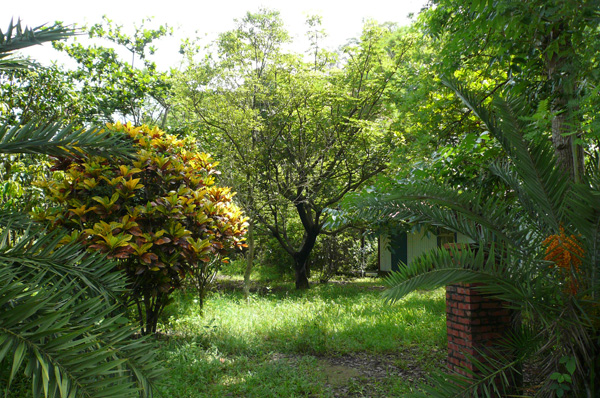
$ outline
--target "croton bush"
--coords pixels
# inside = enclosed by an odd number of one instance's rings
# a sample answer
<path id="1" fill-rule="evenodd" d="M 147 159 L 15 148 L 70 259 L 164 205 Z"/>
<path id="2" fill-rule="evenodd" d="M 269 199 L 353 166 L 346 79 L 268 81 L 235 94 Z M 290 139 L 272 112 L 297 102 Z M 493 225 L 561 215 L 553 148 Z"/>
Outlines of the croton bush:
<path id="1" fill-rule="evenodd" d="M 37 182 L 45 191 L 52 204 L 36 214 L 37 219 L 46 222 L 54 228 L 66 228 L 69 233 L 64 242 L 77 240 L 92 250 L 99 251 L 116 260 L 118 267 L 126 273 L 130 282 L 129 299 L 136 305 L 143 333 L 155 333 L 159 316 L 173 291 L 181 287 L 183 279 L 190 276 L 202 279 L 218 262 L 214 258 L 222 258 L 231 252 L 243 248 L 247 223 L 243 213 L 232 201 L 233 194 L 229 188 L 216 185 L 214 179 L 219 174 L 210 155 L 194 151 L 194 142 L 180 139 L 155 128 L 116 124 L 106 126 L 113 132 L 133 141 L 135 156 L 129 159 L 110 159 L 99 157 L 83 157 L 76 159 L 55 159 L 55 179 Z"/>

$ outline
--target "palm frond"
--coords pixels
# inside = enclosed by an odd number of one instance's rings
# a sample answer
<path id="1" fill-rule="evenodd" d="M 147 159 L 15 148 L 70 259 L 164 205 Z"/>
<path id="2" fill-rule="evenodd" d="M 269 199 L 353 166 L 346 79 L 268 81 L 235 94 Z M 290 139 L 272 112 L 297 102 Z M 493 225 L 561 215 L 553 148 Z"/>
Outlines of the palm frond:
<path id="1" fill-rule="evenodd" d="M 583 279 L 589 281 L 590 295 L 597 300 L 600 295 L 600 170 L 595 168 L 587 177 L 585 181 L 575 186 L 573 190 L 573 194 L 569 196 L 567 203 L 567 216 L 575 228 L 580 234 L 579 238 L 584 246 L 584 254 L 582 260 L 586 266 L 582 268 L 588 272 Z"/>
<path id="2" fill-rule="evenodd" d="M 399 272 L 394 272 L 386 278 L 385 284 L 389 287 L 383 294 L 387 301 L 393 302 L 398 300 L 414 290 L 423 289 L 433 289 L 438 287 L 460 282 L 465 283 L 483 282 L 497 279 L 500 272 L 496 263 L 493 251 L 486 254 L 482 248 L 473 252 L 470 248 L 466 247 L 462 249 L 453 248 L 449 249 L 438 249 L 427 252 L 412 261 L 410 265 L 401 265 Z"/>
<path id="3" fill-rule="evenodd" d="M 409 265 L 401 264 L 398 272 L 392 272 L 384 281 L 388 288 L 382 295 L 387 302 L 395 302 L 413 291 L 421 289 L 432 289 L 456 283 L 478 283 L 477 290 L 506 302 L 511 306 L 532 313 L 542 312 L 547 315 L 539 321 L 548 325 L 555 321 L 560 314 L 552 305 L 553 298 L 559 294 L 560 288 L 547 277 L 551 271 L 544 261 L 524 263 L 512 255 L 509 248 L 493 244 L 486 247 L 480 246 L 473 249 L 469 247 L 445 249 L 436 249 L 425 253 L 412 260 Z"/>
<path id="4" fill-rule="evenodd" d="M 457 81 L 453 79 L 443 78 L 443 83 L 457 94 L 469 109 L 481 119 L 494 138 L 498 140 L 512 162 L 518 175 L 523 183 L 523 189 L 527 191 L 530 196 L 536 198 L 536 206 L 539 210 L 538 215 L 556 232 L 564 221 L 563 217 L 565 200 L 570 187 L 570 182 L 567 176 L 556 165 L 553 149 L 548 142 L 536 144 L 527 141 L 524 137 L 525 126 L 522 124 L 519 109 L 523 109 L 515 98 L 506 100 L 499 97 L 494 98 L 493 107 L 496 113 L 491 112 L 471 93 Z"/>
<path id="5" fill-rule="evenodd" d="M 16 24 L 12 19 L 6 31 L 0 30 L 0 71 L 27 68 L 38 65 L 27 59 L 17 58 L 13 56 L 12 52 L 22 49 L 47 42 L 64 39 L 75 34 L 75 30 L 71 27 L 56 23 L 50 26 L 43 25 L 31 28 L 27 27 L 23 27 L 19 19 Z"/>
<path id="6" fill-rule="evenodd" d="M 507 334 L 507 339 L 503 340 L 497 347 L 486 347 L 485 352 L 477 351 L 475 355 L 464 353 L 465 357 L 473 366 L 469 368 L 465 367 L 461 368 L 462 373 L 455 373 L 435 372 L 429 378 L 429 383 L 420 386 L 422 391 L 407 396 L 414 397 L 431 398 L 480 397 L 501 396 L 520 397 L 519 391 L 515 390 L 516 379 L 521 377 L 521 366 L 524 361 L 538 350 L 544 343 L 547 334 L 545 330 L 535 329 L 528 325 L 524 326 L 515 325 L 514 330 Z"/>
<path id="7" fill-rule="evenodd" d="M 24 58 L 17 58 L 13 57 L 9 59 L 2 59 L 2 55 L 0 55 L 0 72 L 4 71 L 8 71 L 18 69 L 25 69 L 37 66 L 34 62 Z"/>
<path id="8" fill-rule="evenodd" d="M 0 235 L 0 261 L 6 269 L 18 276 L 31 273 L 45 273 L 45 283 L 52 285 L 68 284 L 79 289 L 87 289 L 89 295 L 102 296 L 107 303 L 113 303 L 121 301 L 121 295 L 126 289 L 126 282 L 123 275 L 115 271 L 116 264 L 99 253 L 89 253 L 76 243 L 59 246 L 59 242 L 63 236 L 61 231 L 48 231 L 34 228 L 25 231 L 21 237 L 15 242 L 9 242 L 10 229 L 5 229 Z"/>
<path id="9" fill-rule="evenodd" d="M 32 378 L 34 397 L 73 397 L 77 396 L 112 397 L 139 397 L 141 385 L 151 385 L 157 375 L 155 359 L 144 340 L 135 340 L 133 329 L 125 327 L 127 320 L 121 315 L 113 315 L 115 307 L 106 305 L 101 297 L 89 298 L 85 289 L 77 291 L 72 285 L 63 284 L 58 288 L 44 284 L 46 272 L 17 277 L 4 269 L 0 277 L 0 360 L 12 363 L 9 384 L 20 371 Z M 151 395 L 150 388 L 145 396 Z"/>
<path id="10" fill-rule="evenodd" d="M 11 207 L 5 205 L 0 208 L 0 227 L 6 228 L 14 230 L 24 230 L 32 226 L 31 220 L 27 214 L 19 213 L 15 212 L 11 205 Z"/>
<path id="11" fill-rule="evenodd" d="M 50 26 L 42 25 L 32 28 L 22 25 L 19 19 L 16 24 L 12 20 L 4 33 L 0 28 L 0 58 L 5 57 L 8 53 L 35 45 L 67 38 L 74 35 L 76 31 L 71 27 L 56 23 Z"/>
<path id="12" fill-rule="evenodd" d="M 38 121 L 33 120 L 23 126 L 0 126 L 0 153 L 15 153 L 46 154 L 51 156 L 64 157 L 84 156 L 85 154 L 105 156 L 125 156 L 131 152 L 131 144 L 129 140 L 123 140 L 121 134 L 98 128 L 87 128 L 73 129 L 71 125 L 65 126 L 59 123 L 48 124 L 40 126 Z"/>
<path id="13" fill-rule="evenodd" d="M 466 235 L 474 241 L 478 241 L 486 243 L 494 241 L 504 241 L 512 247 L 527 251 L 527 231 L 519 227 L 519 221 L 513 210 L 502 198 L 482 197 L 476 193 L 467 192 L 457 193 L 453 188 L 429 183 L 415 183 L 397 187 L 394 193 L 366 197 L 355 203 L 348 209 L 351 214 L 347 217 L 372 221 L 393 219 L 438 226 Z"/>

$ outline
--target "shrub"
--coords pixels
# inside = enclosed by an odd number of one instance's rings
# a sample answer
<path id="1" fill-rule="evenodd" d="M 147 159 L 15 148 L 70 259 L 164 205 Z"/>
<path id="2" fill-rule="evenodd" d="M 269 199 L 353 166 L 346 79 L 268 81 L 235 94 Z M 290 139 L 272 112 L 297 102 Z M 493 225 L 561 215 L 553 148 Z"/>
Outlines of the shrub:
<path id="1" fill-rule="evenodd" d="M 365 236 L 362 230 L 349 229 L 337 235 L 331 235 L 325 236 L 317 242 L 310 260 L 311 264 L 310 269 L 316 272 L 319 276 L 319 280 L 324 283 L 328 281 L 333 277 L 340 274 L 361 276 L 368 266 L 370 261 L 372 267 L 373 260 L 377 261 L 374 240 Z"/>
<path id="2" fill-rule="evenodd" d="M 215 186 L 215 178 L 218 173 L 210 156 L 193 150 L 194 143 L 165 133 L 157 128 L 117 124 L 106 127 L 114 133 L 122 135 L 124 140 L 132 140 L 137 154 L 131 159 L 109 159 L 97 156 L 72 159 L 57 159 L 54 166 L 59 178 L 39 182 L 54 205 L 37 212 L 36 217 L 49 223 L 54 227 L 66 227 L 71 233 L 62 243 L 77 240 L 92 250 L 102 252 L 115 259 L 128 276 L 130 302 L 136 305 L 143 333 L 155 332 L 159 314 L 168 303 L 169 295 L 180 286 L 185 276 L 192 276 L 196 280 L 204 280 L 218 262 L 213 260 L 243 246 L 246 224 L 242 212 L 232 201 L 233 194 L 229 188 Z"/>

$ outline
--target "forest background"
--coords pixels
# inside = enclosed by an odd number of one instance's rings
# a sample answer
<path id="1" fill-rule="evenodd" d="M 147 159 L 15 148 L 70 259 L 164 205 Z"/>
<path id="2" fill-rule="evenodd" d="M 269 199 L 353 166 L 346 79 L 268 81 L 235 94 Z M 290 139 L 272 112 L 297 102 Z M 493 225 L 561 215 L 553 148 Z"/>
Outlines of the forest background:
<path id="1" fill-rule="evenodd" d="M 290 38 L 279 12 L 267 8 L 248 13 L 207 43 L 186 39 L 179 48 L 183 61 L 179 69 L 163 70 L 153 61 L 157 41 L 173 33 L 167 25 L 148 27 L 148 20 L 128 32 L 109 18 L 79 31 L 95 41 L 55 41 L 70 35 L 61 25 L 35 31 L 74 61 L 72 69 L 56 65 L 38 69 L 24 60 L 6 63 L 2 76 L 2 120 L 9 145 L 25 125 L 30 136 L 45 126 L 70 126 L 57 136 L 108 124 L 109 132 L 127 134 L 141 150 L 132 164 L 117 163 L 105 185 L 99 185 L 98 170 L 109 170 L 107 160 L 63 160 L 73 155 L 69 145 L 50 150 L 2 148 L 8 156 L 3 164 L 3 207 L 8 210 L 18 208 L 53 227 L 68 227 L 69 237 L 58 245 L 83 243 L 121 262 L 128 271 L 130 298 L 136 304 L 143 334 L 155 332 L 160 314 L 169 303 L 169 295 L 185 281 L 187 263 L 204 264 L 189 269 L 202 304 L 205 285 L 221 269 L 244 273 L 247 283 L 254 268 L 284 279 L 291 274 L 297 289 L 308 289 L 311 279 L 325 282 L 336 273 L 375 269 L 374 241 L 366 232 L 443 226 L 466 232 L 481 246 L 474 265 L 497 254 L 499 261 L 517 258 L 513 265 L 532 264 L 528 269 L 499 268 L 511 275 L 527 275 L 544 289 L 551 278 L 563 277 L 555 287 L 586 316 L 570 311 L 566 320 L 581 326 L 577 336 L 556 335 L 557 341 L 575 341 L 576 347 L 563 356 L 551 353 L 551 366 L 560 366 L 562 357 L 573 358 L 582 374 L 578 388 L 593 392 L 593 368 L 583 347 L 597 347 L 593 311 L 597 287 L 596 181 L 598 164 L 597 92 L 598 8 L 592 3 L 531 2 L 527 3 L 473 1 L 467 5 L 450 0 L 433 2 L 409 27 L 366 20 L 359 35 L 334 50 L 324 45 L 325 34 L 320 16 L 306 16 L 306 50 L 300 53 L 289 46 Z M 447 253 L 393 278 L 392 301 L 418 286 L 411 277 L 450 260 Z M 136 179 L 146 161 L 150 175 L 159 175 L 167 183 L 183 178 L 187 185 L 156 199 L 148 199 L 152 180 Z M 553 237 L 564 243 L 565 228 L 579 231 L 568 239 L 570 259 L 566 264 L 540 249 Z M 204 212 L 184 229 L 184 221 L 150 232 L 139 228 L 155 224 L 149 216 L 183 219 L 200 207 Z M 30 236 L 12 221 L 5 226 L 6 243 L 25 250 L 35 247 L 24 243 Z M 133 211 L 125 201 L 135 197 L 135 191 L 144 192 L 149 202 Z M 13 369 L 19 369 L 25 347 L 15 342 Z M 6 275 L 16 292 L 23 282 L 18 270 Z M 212 190 L 219 161 L 219 184 L 234 188 L 235 200 L 227 188 Z M 59 156 L 54 164 L 19 152 Z M 11 52 L 12 27 L 3 35 L 5 52 Z M 201 176 L 185 168 L 190 159 L 201 164 Z M 532 319 L 550 319 L 546 302 Z M 521 303 L 526 298 L 511 296 L 498 287 L 498 295 Z M 119 121 L 156 126 L 139 129 L 120 125 Z M 95 193 L 69 199 L 70 189 Z M 560 271 L 548 275 L 547 261 L 555 261 Z M 182 158 L 179 164 L 164 157 L 174 151 Z M 240 247 L 245 232 L 245 253 L 225 250 Z M 58 375 L 50 378 L 56 389 L 62 384 Z M 116 154 L 127 160 L 127 153 L 117 146 Z M 515 226 L 505 218 L 514 211 Z M 214 210 L 227 207 L 227 214 Z"/>

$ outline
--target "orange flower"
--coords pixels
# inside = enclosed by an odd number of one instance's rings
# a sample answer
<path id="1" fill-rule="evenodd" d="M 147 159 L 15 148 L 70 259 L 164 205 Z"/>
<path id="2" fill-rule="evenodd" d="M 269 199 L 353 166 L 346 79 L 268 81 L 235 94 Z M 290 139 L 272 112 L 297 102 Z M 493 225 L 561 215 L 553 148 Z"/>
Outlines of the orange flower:
<path id="1" fill-rule="evenodd" d="M 545 260 L 553 262 L 561 271 L 569 283 L 569 290 L 571 294 L 576 294 L 579 287 L 577 280 L 573 278 L 572 273 L 578 273 L 581 264 L 584 251 L 579 243 L 577 236 L 573 235 L 567 236 L 562 225 L 559 234 L 551 235 L 544 240 L 542 244 L 546 247 L 546 251 Z"/>

